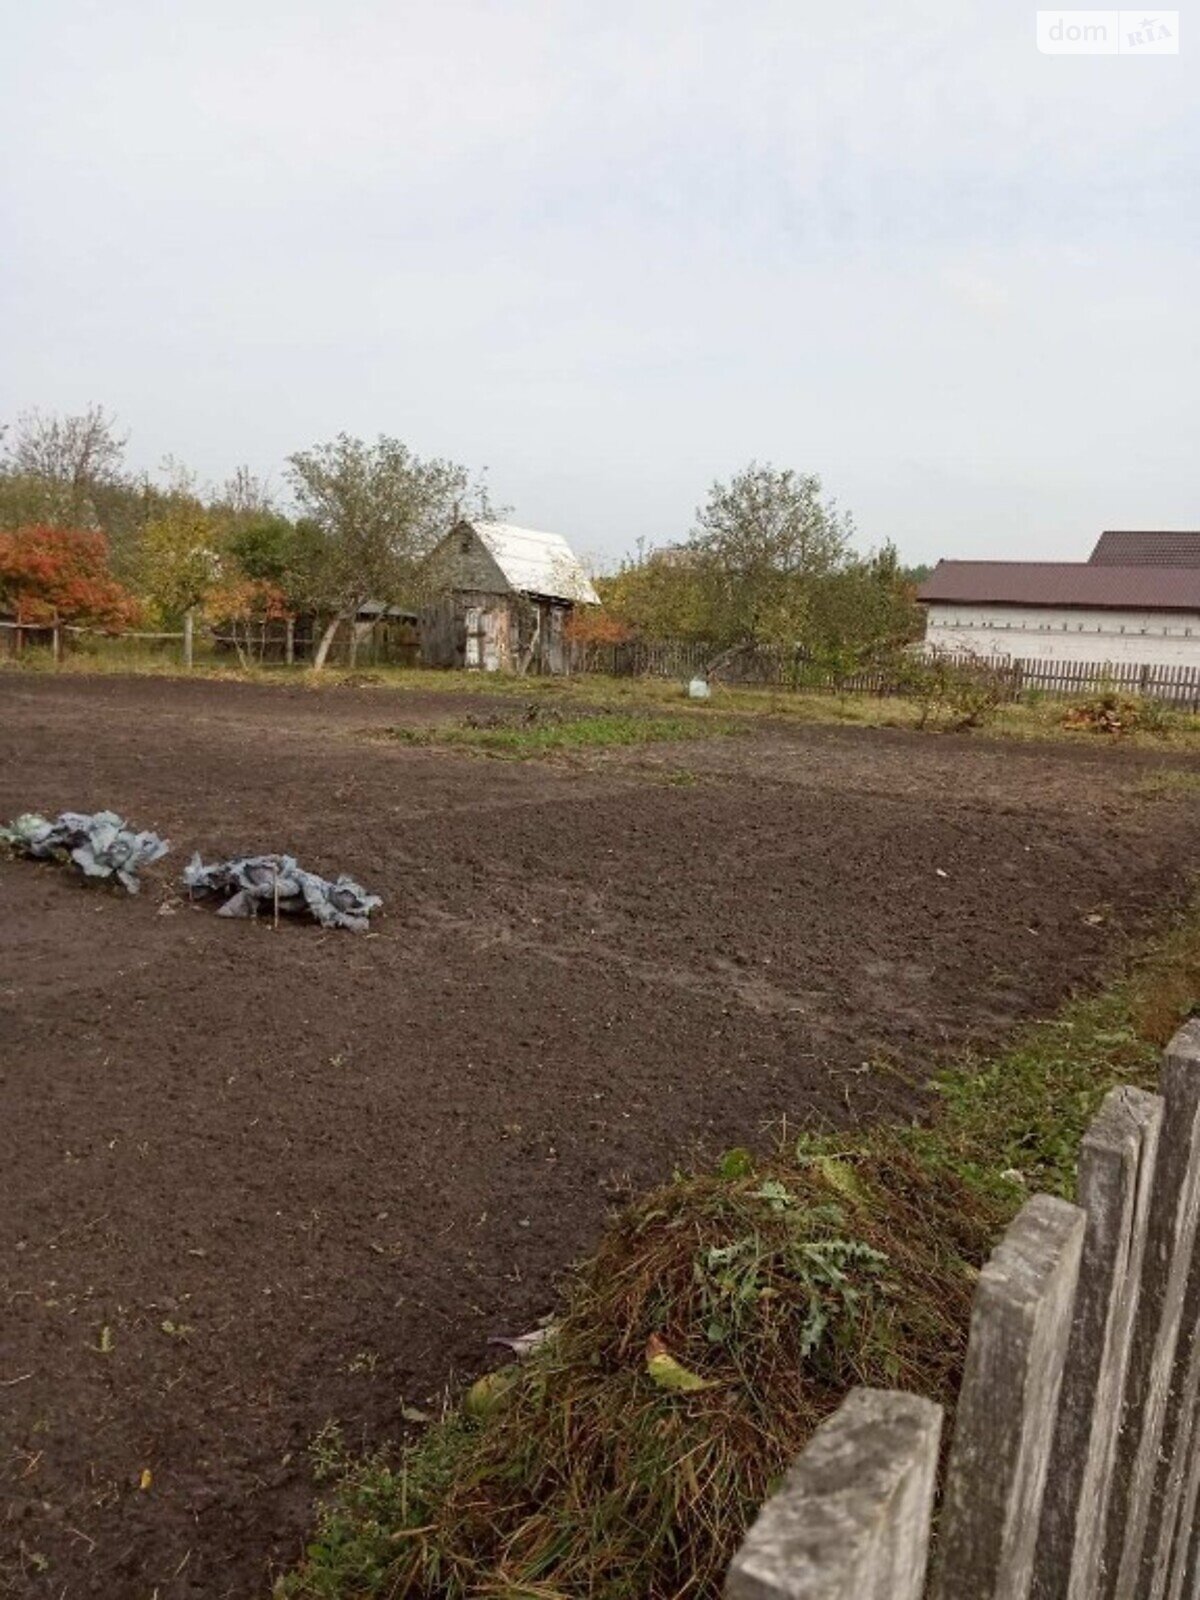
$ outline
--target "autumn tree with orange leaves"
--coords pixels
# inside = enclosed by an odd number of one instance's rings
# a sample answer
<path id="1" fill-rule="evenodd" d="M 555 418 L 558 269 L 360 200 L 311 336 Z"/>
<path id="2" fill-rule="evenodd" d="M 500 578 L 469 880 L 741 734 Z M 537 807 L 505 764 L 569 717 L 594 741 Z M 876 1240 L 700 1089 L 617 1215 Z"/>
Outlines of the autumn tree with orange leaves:
<path id="1" fill-rule="evenodd" d="M 141 616 L 137 600 L 109 571 L 109 544 L 104 534 L 95 531 L 33 524 L 0 531 L 0 610 L 9 611 L 20 625 L 33 626 L 62 622 L 93 625 L 114 630 L 135 625 Z"/>
<path id="2" fill-rule="evenodd" d="M 215 586 L 206 596 L 202 608 L 206 620 L 215 628 L 228 627 L 241 664 L 248 667 L 256 647 L 259 660 L 265 651 L 268 623 L 287 620 L 291 615 L 284 589 L 268 580 L 236 577 Z"/>

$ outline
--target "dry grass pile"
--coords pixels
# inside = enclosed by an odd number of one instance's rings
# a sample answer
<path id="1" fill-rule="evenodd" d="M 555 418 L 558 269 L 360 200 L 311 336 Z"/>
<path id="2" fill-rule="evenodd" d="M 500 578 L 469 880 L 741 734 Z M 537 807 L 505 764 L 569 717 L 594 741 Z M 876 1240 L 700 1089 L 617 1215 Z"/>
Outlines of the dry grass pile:
<path id="1" fill-rule="evenodd" d="M 719 1174 L 681 1180 L 647 1197 L 612 1226 L 595 1258 L 572 1278 L 559 1330 L 521 1367 L 505 1369 L 474 1391 L 478 1420 L 452 1419 L 406 1457 L 347 1462 L 325 1441 L 325 1464 L 340 1480 L 302 1572 L 285 1589 L 291 1595 L 554 1596 L 639 1597 L 712 1593 L 754 1510 L 816 1425 L 857 1382 L 950 1394 L 959 1369 L 976 1270 L 989 1245 L 995 1217 L 961 1182 L 931 1177 L 900 1141 L 874 1141 L 874 1148 L 828 1154 L 800 1151 L 755 1170 L 746 1151 L 731 1152 Z"/>
<path id="2" fill-rule="evenodd" d="M 1090 731 L 1118 737 L 1140 731 L 1156 733 L 1169 731 L 1173 721 L 1172 712 L 1160 702 L 1152 699 L 1122 695 L 1115 691 L 1106 691 L 1070 705 L 1061 718 L 1062 728 L 1075 731 Z"/>

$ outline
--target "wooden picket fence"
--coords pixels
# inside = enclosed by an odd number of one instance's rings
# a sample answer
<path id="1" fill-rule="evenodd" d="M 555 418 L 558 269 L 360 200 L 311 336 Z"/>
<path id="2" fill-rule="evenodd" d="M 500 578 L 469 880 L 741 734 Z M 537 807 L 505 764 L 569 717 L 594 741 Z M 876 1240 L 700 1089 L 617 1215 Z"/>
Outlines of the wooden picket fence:
<path id="1" fill-rule="evenodd" d="M 782 650 L 758 646 L 721 654 L 708 643 L 682 640 L 651 641 L 635 640 L 612 644 L 571 644 L 567 669 L 575 675 L 637 676 L 685 681 L 699 675 L 732 685 L 886 697 L 905 693 L 905 686 L 892 663 L 841 674 Z M 1061 699 L 1107 691 L 1165 701 L 1184 711 L 1200 712 L 1200 666 L 987 657 L 982 659 L 998 673 L 1003 698 L 1014 703 L 1032 690 Z M 192 629 L 174 632 L 109 631 L 67 624 L 22 624 L 0 617 L 0 654 L 20 655 L 26 643 L 51 646 L 56 659 L 62 659 L 68 638 L 88 635 L 172 647 L 178 644 L 183 665 L 192 664 Z M 417 665 L 420 641 L 411 622 L 385 619 L 360 629 L 357 665 Z M 289 664 L 310 659 L 317 635 L 311 617 L 296 623 L 269 624 L 241 642 L 252 658 Z M 238 642 L 231 636 L 196 626 L 195 643 L 231 648 Z M 939 652 L 941 660 L 966 665 L 981 659 L 967 654 Z M 348 650 L 344 629 L 339 635 L 331 661 L 340 662 Z"/>
<path id="2" fill-rule="evenodd" d="M 717 652 L 712 645 L 702 642 L 669 639 L 659 641 L 631 640 L 613 643 L 582 643 L 574 640 L 569 647 L 568 671 L 576 675 L 600 675 L 616 677 L 645 677 L 685 679 L 706 672 Z"/>
<path id="3" fill-rule="evenodd" d="M 227 657 L 235 657 L 239 649 L 252 662 L 290 665 L 310 662 L 320 633 L 310 614 L 295 621 L 291 618 L 255 624 L 238 632 L 221 631 L 186 619 L 184 628 L 175 631 L 113 630 L 62 623 L 31 624 L 0 618 L 0 654 L 19 659 L 27 646 L 49 647 L 56 662 L 64 661 L 69 644 L 89 637 L 103 642 L 106 646 L 119 649 L 123 642 L 158 649 L 185 668 L 194 666 L 196 649 L 223 651 Z M 387 617 L 360 624 L 354 662 L 360 669 L 382 665 L 417 666 L 419 659 L 419 644 L 415 627 L 405 620 Z M 342 628 L 328 657 L 331 665 L 347 665 L 349 647 L 347 631 Z"/>
<path id="4" fill-rule="evenodd" d="M 894 666 L 886 664 L 842 675 L 820 664 L 803 660 L 789 652 L 765 647 L 748 647 L 722 658 L 713 645 L 682 640 L 654 641 L 633 640 L 612 644 L 574 644 L 569 660 L 572 673 L 686 679 L 699 674 L 729 684 L 845 694 L 888 696 L 904 692 Z M 1031 690 L 1062 698 L 1108 690 L 1166 701 L 1182 709 L 1200 712 L 1200 665 L 1034 659 L 1001 656 L 983 658 L 988 665 L 999 668 L 1005 680 L 1005 697 L 1014 702 Z M 971 655 L 941 652 L 941 659 L 964 665 L 980 659 Z"/>
<path id="5" fill-rule="evenodd" d="M 970 1600 L 1196 1600 L 1200 1593 L 1200 1136 L 1200 1019 L 1179 1031 L 1165 1053 L 1159 1095 L 1122 1087 L 1110 1092 L 1081 1144 L 1077 1204 L 1037 1194 L 1024 1205 L 980 1275 L 940 1501 L 937 1505 L 942 1408 L 916 1395 L 859 1389 L 818 1429 L 778 1493 L 765 1505 L 730 1567 L 725 1592 L 729 1600 Z"/>
<path id="6" fill-rule="evenodd" d="M 1074 662 L 1059 660 L 1027 660 L 1013 657 L 1007 664 L 1018 684 L 1017 693 L 1035 689 L 1055 696 L 1094 694 L 1099 688 L 1111 689 L 1124 695 L 1137 695 L 1170 702 L 1183 709 L 1200 710 L 1200 665 Z"/>

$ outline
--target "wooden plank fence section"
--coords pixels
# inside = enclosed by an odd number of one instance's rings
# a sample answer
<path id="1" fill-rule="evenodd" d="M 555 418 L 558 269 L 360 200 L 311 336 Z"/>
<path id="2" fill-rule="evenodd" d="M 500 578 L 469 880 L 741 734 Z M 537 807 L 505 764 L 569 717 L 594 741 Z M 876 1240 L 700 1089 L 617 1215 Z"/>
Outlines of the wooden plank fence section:
<path id="1" fill-rule="evenodd" d="M 1171 1557 L 1171 1572 L 1166 1592 L 1168 1600 L 1195 1600 L 1197 1593 L 1194 1563 L 1200 1532 L 1196 1519 L 1197 1504 L 1200 1500 L 1200 1442 L 1194 1435 L 1191 1445 L 1191 1463 L 1183 1500 L 1181 1502 Z"/>
<path id="2" fill-rule="evenodd" d="M 1130 1087 L 1111 1090 L 1081 1145 L 1078 1184 L 1079 1202 L 1087 1217 L 1081 1268 L 1039 1533 L 1033 1588 L 1034 1600 L 1089 1600 L 1096 1594 L 1123 1396 L 1137 1305 L 1163 1109 L 1161 1098 Z"/>
<path id="3" fill-rule="evenodd" d="M 1200 1600 L 1200 1018 L 1177 1033 L 1164 1055 L 1161 1098 L 1125 1088 L 1110 1093 L 1081 1145 L 1079 1207 L 1048 1196 L 1030 1198 L 979 1276 L 935 1553 L 934 1600 Z M 859 1391 L 813 1437 L 778 1495 L 765 1507 L 730 1568 L 728 1600 L 916 1599 L 935 1513 L 929 1499 L 897 1488 L 914 1480 L 914 1437 L 891 1426 L 903 1398 Z"/>
<path id="4" fill-rule="evenodd" d="M 1172 1041 L 1165 1055 L 1162 1078 L 1164 1113 L 1147 1233 L 1139 1306 L 1124 1396 L 1114 1476 L 1115 1489 L 1105 1534 L 1105 1573 L 1099 1595 L 1105 1600 L 1128 1600 L 1143 1593 L 1138 1584 L 1143 1562 L 1154 1565 L 1165 1531 L 1161 1525 L 1158 1471 L 1168 1399 L 1176 1379 L 1176 1354 L 1200 1211 L 1200 1023 L 1189 1023 Z"/>
<path id="5" fill-rule="evenodd" d="M 698 674 L 703 675 L 717 653 L 711 644 L 682 640 L 645 641 L 630 640 L 616 643 L 572 643 L 568 655 L 568 670 L 576 675 L 596 674 L 619 677 L 653 677 L 685 679 Z"/>
<path id="6" fill-rule="evenodd" d="M 730 1570 L 726 1586 L 728 1600 L 919 1600 L 923 1594 L 942 1420 L 941 1407 L 913 1395 L 857 1388 L 816 1432 L 779 1493 L 766 1503 Z"/>
<path id="7" fill-rule="evenodd" d="M 1007 1600 L 1026 1600 L 1031 1591 L 1044 1488 L 1054 1431 L 1046 1422 L 1056 1414 L 1071 1329 L 1071 1317 L 1086 1225 L 1085 1212 L 1056 1197 L 1036 1194 L 1023 1207 L 982 1272 L 973 1307 L 969 1344 L 945 1492 L 942 1537 L 933 1590 L 934 1600 L 958 1600 L 967 1595 Z"/>
<path id="8" fill-rule="evenodd" d="M 1135 695 L 1168 701 L 1192 710 L 1200 709 L 1200 667 L 1181 664 L 1101 663 L 1014 659 L 1012 665 L 1023 690 L 1034 690 L 1065 697 L 1097 692 L 1101 688 L 1113 690 L 1123 695 Z"/>
<path id="9" fill-rule="evenodd" d="M 883 667 L 843 675 L 775 649 L 759 648 L 732 653 L 720 666 L 712 667 L 718 653 L 711 644 L 680 640 L 654 641 L 633 640 L 612 644 L 575 644 L 570 651 L 569 668 L 573 673 L 684 679 L 712 674 L 712 680 L 733 685 L 887 696 L 901 692 L 893 670 Z M 1014 701 L 1032 690 L 1062 699 L 1110 690 L 1120 694 L 1159 699 L 1193 711 L 1200 710 L 1200 665 L 1089 661 L 1001 656 L 982 660 L 1001 669 L 1008 679 L 1007 698 Z M 982 659 L 943 651 L 942 659 L 963 664 Z"/>
<path id="10" fill-rule="evenodd" d="M 699 675 L 727 685 L 825 693 L 895 696 L 905 692 L 893 668 L 883 666 L 843 675 L 775 648 L 760 647 L 719 654 L 711 644 L 684 640 L 632 641 L 567 646 L 567 671 L 572 674 L 688 680 Z M 958 664 L 982 663 L 1000 670 L 1004 699 L 1014 702 L 1032 691 L 1063 699 L 1106 691 L 1164 701 L 1182 710 L 1200 711 L 1200 665 L 1092 662 L 1006 657 L 983 657 L 939 651 L 939 659 Z M 412 624 L 387 618 L 358 626 L 357 664 L 363 666 L 395 664 L 413 667 L 419 660 L 419 642 Z M 0 631 L 10 655 L 20 654 L 26 642 L 41 637 L 61 658 L 64 636 L 92 634 L 115 640 L 187 641 L 185 632 L 115 632 L 70 624 L 27 624 L 0 617 Z M 291 662 L 309 654 L 314 647 L 311 627 L 301 635 L 293 625 L 280 622 L 255 627 L 241 643 L 258 658 Z M 206 628 L 195 633 L 209 642 L 232 646 L 239 641 Z M 345 629 L 339 633 L 336 649 L 345 653 Z"/>
<path id="11" fill-rule="evenodd" d="M 1194 1186 L 1190 1201 L 1193 1226 L 1182 1299 L 1155 1460 L 1155 1473 L 1150 1493 L 1146 1535 L 1143 1547 L 1141 1588 L 1134 1584 L 1130 1592 L 1143 1592 L 1152 1600 L 1161 1600 L 1167 1588 L 1180 1501 L 1190 1474 L 1189 1450 L 1193 1447 L 1193 1431 L 1200 1367 L 1200 1158 L 1193 1158 L 1189 1175 Z M 1181 1031 L 1169 1047 L 1167 1071 L 1175 1071 L 1200 1104 L 1200 1022 L 1191 1023 Z M 1188 1196 L 1181 1195 L 1180 1208 L 1188 1204 Z"/>

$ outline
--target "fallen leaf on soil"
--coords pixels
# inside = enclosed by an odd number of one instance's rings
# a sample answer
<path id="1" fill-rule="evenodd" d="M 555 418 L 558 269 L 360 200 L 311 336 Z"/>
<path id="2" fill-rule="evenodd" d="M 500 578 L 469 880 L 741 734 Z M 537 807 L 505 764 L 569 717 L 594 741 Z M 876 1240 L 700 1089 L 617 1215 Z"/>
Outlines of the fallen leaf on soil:
<path id="1" fill-rule="evenodd" d="M 464 1409 L 468 1415 L 481 1420 L 491 1414 L 512 1385 L 515 1378 L 515 1370 L 511 1367 L 505 1367 L 486 1374 L 477 1380 L 468 1391 L 464 1401 Z"/>
<path id="2" fill-rule="evenodd" d="M 144 1491 L 149 1490 L 152 1484 L 152 1474 L 150 1468 L 144 1468 L 140 1474 L 139 1485 L 139 1490 Z"/>
<path id="3" fill-rule="evenodd" d="M 706 1380 L 685 1367 L 670 1355 L 660 1337 L 652 1334 L 646 1345 L 646 1364 L 649 1375 L 658 1386 L 674 1392 L 691 1393 L 703 1391 L 718 1386 L 711 1380 Z"/>
<path id="4" fill-rule="evenodd" d="M 742 1147 L 735 1147 L 724 1153 L 718 1164 L 718 1174 L 722 1179 L 733 1180 L 750 1176 L 753 1171 L 753 1158 L 749 1150 Z"/>
<path id="5" fill-rule="evenodd" d="M 552 1323 L 533 1330 L 522 1335 L 510 1337 L 502 1336 L 490 1336 L 487 1342 L 491 1345 L 505 1346 L 521 1359 L 532 1353 L 557 1332 L 557 1326 Z"/>

